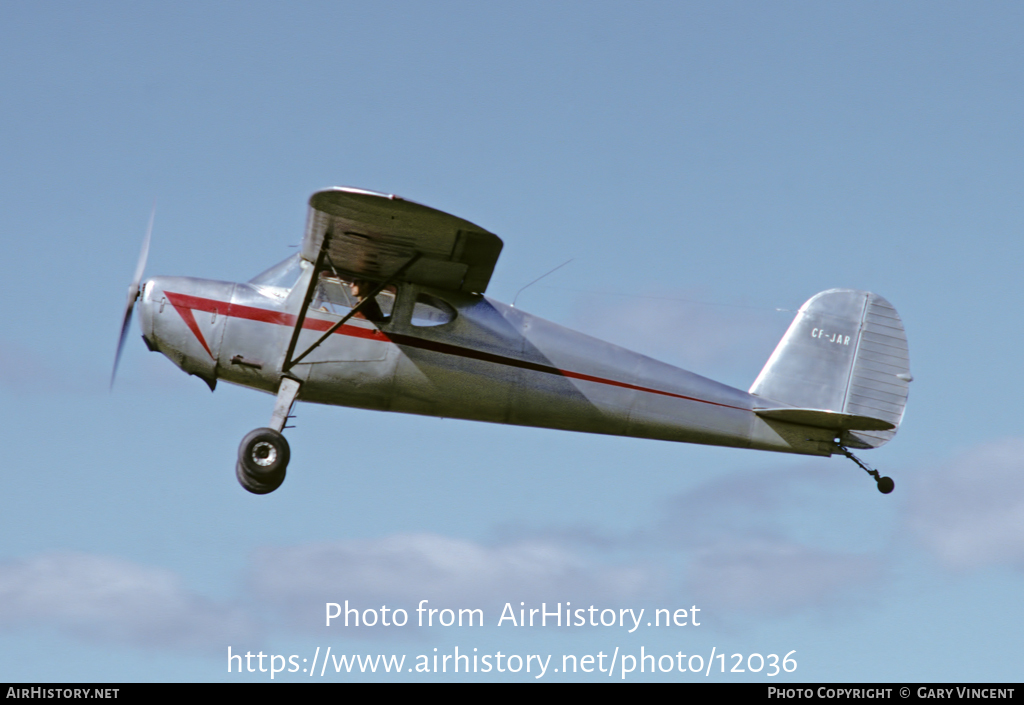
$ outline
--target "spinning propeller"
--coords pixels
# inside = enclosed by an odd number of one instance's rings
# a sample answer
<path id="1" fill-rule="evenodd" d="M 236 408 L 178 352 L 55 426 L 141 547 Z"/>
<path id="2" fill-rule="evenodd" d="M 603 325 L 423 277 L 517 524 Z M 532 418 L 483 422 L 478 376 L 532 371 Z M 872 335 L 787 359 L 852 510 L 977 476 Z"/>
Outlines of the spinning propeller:
<path id="1" fill-rule="evenodd" d="M 154 206 L 144 240 L 134 277 L 128 289 L 124 317 L 114 363 L 110 384 L 112 390 L 119 362 L 131 323 L 134 306 L 139 294 L 141 282 L 148 254 L 155 213 L 155 206 Z"/>

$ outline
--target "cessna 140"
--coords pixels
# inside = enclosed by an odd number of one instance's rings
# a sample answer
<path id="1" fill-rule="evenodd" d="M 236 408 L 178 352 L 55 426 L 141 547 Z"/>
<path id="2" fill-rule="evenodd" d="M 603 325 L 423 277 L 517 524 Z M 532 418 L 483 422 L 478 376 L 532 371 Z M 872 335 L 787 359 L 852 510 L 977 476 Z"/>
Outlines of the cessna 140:
<path id="1" fill-rule="evenodd" d="M 241 441 L 236 466 L 237 481 L 249 492 L 265 495 L 284 481 L 291 450 L 282 433 L 295 400 L 427 415 L 820 456 L 845 455 L 874 477 L 881 493 L 892 492 L 894 481 L 863 464 L 850 450 L 880 447 L 894 436 L 903 417 L 910 378 L 906 333 L 895 309 L 877 294 L 843 288 L 824 291 L 805 302 L 748 393 L 557 325 L 483 296 L 504 243 L 495 235 L 463 219 L 399 197 L 341 186 L 312 194 L 301 250 L 245 284 L 160 275 L 141 283 L 153 220 L 128 296 L 111 386 L 137 301 L 146 347 L 164 354 L 185 372 L 200 377 L 213 390 L 219 379 L 277 395 L 269 426 L 253 430 Z"/>

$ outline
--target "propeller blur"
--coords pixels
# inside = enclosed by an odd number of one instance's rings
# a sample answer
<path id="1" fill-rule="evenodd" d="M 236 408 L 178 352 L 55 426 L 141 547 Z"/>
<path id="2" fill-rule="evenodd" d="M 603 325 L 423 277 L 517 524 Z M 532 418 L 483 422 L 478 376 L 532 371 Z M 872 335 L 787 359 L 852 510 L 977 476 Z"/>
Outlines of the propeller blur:
<path id="1" fill-rule="evenodd" d="M 154 205 L 149 222 L 134 276 L 128 289 L 126 305 L 118 344 L 109 387 L 112 389 L 115 381 L 117 370 L 123 350 L 125 341 L 130 328 L 131 319 L 135 303 L 139 295 L 140 285 L 144 271 L 150 245 L 153 225 L 155 217 L 155 207 Z"/>

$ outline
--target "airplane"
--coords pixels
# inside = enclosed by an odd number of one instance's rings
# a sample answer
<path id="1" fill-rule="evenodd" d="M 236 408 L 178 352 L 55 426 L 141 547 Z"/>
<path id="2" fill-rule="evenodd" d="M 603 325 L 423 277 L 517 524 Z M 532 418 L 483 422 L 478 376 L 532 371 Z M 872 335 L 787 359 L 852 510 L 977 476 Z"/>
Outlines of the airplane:
<path id="1" fill-rule="evenodd" d="M 748 391 L 743 391 L 566 328 L 484 296 L 503 244 L 498 236 L 466 220 L 397 196 L 349 187 L 333 187 L 311 195 L 304 238 L 297 253 L 244 283 L 166 276 L 142 280 L 153 224 L 152 216 L 128 297 L 111 379 L 111 389 L 136 304 L 146 346 L 214 389 L 219 380 L 267 392 L 276 396 L 269 424 L 243 437 L 236 464 L 236 480 L 252 494 L 267 494 L 283 484 L 291 452 L 283 433 L 296 401 L 508 424 L 818 456 L 845 455 L 874 477 L 880 493 L 892 493 L 894 481 L 867 466 L 850 450 L 879 448 L 895 435 L 903 418 L 911 380 L 906 333 L 896 309 L 878 294 L 850 289 L 829 289 L 806 301 Z"/>

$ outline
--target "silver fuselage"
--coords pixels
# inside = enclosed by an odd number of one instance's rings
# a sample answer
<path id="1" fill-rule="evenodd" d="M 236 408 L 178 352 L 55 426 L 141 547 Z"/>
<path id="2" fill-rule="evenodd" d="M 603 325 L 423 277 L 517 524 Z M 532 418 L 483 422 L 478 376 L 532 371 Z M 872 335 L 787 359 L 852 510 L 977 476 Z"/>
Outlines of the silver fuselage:
<path id="1" fill-rule="evenodd" d="M 778 404 L 563 327 L 488 298 L 402 283 L 398 288 L 389 320 L 379 324 L 354 317 L 287 374 L 301 382 L 300 400 L 324 404 L 586 432 L 826 456 L 833 452 L 832 431 L 762 418 L 752 410 Z M 307 266 L 289 290 L 270 290 L 248 283 L 230 283 L 182 277 L 154 277 L 145 283 L 139 305 L 144 337 L 150 349 L 160 351 L 188 373 L 201 377 L 212 387 L 220 380 L 276 394 L 282 378 L 282 364 L 313 269 Z M 444 325 L 420 327 L 411 320 L 415 300 L 426 292 L 453 307 L 456 317 Z M 341 316 L 309 308 L 295 352 L 306 349 Z"/>

